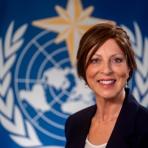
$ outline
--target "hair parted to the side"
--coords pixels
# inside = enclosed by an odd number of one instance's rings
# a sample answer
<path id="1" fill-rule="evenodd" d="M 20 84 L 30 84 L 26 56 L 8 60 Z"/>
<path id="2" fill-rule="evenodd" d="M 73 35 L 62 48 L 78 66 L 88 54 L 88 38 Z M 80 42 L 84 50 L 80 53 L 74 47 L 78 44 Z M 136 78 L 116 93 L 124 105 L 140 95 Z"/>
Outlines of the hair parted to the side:
<path id="1" fill-rule="evenodd" d="M 97 24 L 90 28 L 82 37 L 80 41 L 78 50 L 77 55 L 77 68 L 78 76 L 83 79 L 84 79 L 87 84 L 86 75 L 86 70 L 89 63 L 93 55 L 98 49 L 100 47 L 109 39 L 114 39 L 121 49 L 124 54 L 125 55 L 127 64 L 130 70 L 130 74 L 128 80 L 131 78 L 134 71 L 137 67 L 135 59 L 134 54 L 131 43 L 129 37 L 124 29 L 120 27 L 115 24 L 107 23 L 99 23 L 101 24 Z"/>

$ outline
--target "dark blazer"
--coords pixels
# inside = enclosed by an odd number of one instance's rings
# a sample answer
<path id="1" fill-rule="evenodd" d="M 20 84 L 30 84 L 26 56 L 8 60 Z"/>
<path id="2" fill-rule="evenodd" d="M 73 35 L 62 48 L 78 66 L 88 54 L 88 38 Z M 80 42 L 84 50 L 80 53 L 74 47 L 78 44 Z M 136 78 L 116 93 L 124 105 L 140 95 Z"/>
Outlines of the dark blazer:
<path id="1" fill-rule="evenodd" d="M 148 148 L 148 110 L 139 104 L 131 94 L 127 88 L 126 92 L 126 96 L 117 120 L 112 133 L 107 144 L 106 148 Z M 66 144 L 65 148 L 84 148 L 85 144 L 85 141 L 90 128 L 91 120 L 94 115 L 96 111 L 96 105 L 89 107 L 78 112 L 72 115 L 68 118 L 66 122 L 65 127 Z"/>

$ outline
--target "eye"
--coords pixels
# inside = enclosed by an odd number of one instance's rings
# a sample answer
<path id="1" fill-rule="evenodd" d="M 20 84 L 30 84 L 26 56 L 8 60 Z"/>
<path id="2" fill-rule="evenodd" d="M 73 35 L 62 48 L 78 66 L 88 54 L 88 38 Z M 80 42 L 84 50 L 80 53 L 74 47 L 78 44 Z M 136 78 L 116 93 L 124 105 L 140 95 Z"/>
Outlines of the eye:
<path id="1" fill-rule="evenodd" d="M 113 58 L 112 61 L 114 63 L 118 63 L 116 64 L 121 63 L 123 62 L 123 58 L 121 58 L 115 57 L 117 58 Z"/>
<path id="2" fill-rule="evenodd" d="M 97 58 L 92 58 L 90 61 L 91 64 L 99 64 L 101 61 L 101 59 Z"/>

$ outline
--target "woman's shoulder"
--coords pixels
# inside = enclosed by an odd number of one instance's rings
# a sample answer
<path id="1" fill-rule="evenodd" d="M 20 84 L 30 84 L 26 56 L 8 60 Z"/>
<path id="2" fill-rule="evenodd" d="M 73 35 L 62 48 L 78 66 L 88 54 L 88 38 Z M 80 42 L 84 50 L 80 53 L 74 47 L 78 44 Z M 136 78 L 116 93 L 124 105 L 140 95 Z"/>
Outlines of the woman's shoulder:
<path id="1" fill-rule="evenodd" d="M 127 106 L 135 110 L 137 116 L 137 120 L 143 122 L 144 122 L 144 121 L 148 123 L 148 108 L 144 106 L 138 101 L 137 100 L 128 89 L 129 92 L 127 92 L 128 94 L 128 96 L 125 102 L 127 103 Z"/>
<path id="2" fill-rule="evenodd" d="M 147 108 L 140 104 L 139 107 L 138 111 L 138 115 L 139 121 L 147 122 L 148 123 L 148 108 Z M 148 124 L 147 124 L 147 125 L 148 125 Z"/>
<path id="3" fill-rule="evenodd" d="M 137 122 L 137 126 L 136 126 L 138 130 L 139 128 L 139 131 L 143 133 L 147 133 L 147 137 L 148 135 L 148 109 L 145 107 L 141 105 L 140 105 L 138 110 L 136 124 Z"/>

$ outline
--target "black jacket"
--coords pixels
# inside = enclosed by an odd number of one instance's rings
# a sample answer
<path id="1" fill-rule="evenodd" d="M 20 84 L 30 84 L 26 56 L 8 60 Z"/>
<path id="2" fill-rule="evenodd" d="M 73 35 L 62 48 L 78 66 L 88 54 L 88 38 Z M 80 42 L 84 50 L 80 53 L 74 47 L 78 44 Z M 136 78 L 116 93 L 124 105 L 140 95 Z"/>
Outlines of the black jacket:
<path id="1" fill-rule="evenodd" d="M 148 110 L 139 104 L 135 99 L 130 93 L 129 90 L 126 90 L 126 97 L 125 99 L 116 123 L 112 133 L 107 144 L 106 148 L 148 148 Z M 66 144 L 65 148 L 84 148 L 85 144 L 85 141 L 90 128 L 91 120 L 94 115 L 96 111 L 96 105 L 89 107 L 78 112 L 72 115 L 68 118 L 66 122 L 65 127 Z"/>

